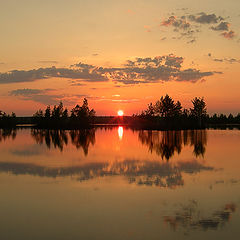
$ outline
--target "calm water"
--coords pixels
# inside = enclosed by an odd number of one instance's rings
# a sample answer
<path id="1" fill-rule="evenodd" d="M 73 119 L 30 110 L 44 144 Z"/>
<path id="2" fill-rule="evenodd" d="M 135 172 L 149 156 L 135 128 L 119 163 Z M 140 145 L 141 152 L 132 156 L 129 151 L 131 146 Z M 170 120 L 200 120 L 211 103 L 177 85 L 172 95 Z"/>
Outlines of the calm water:
<path id="1" fill-rule="evenodd" d="M 120 127 L 85 131 L 45 131 L 25 129 L 14 131 L 6 131 L 0 130 L 0 210 L 1 214 L 0 223 L 0 239 L 40 239 L 112 239 L 116 240 L 131 239 L 238 239 L 240 232 L 240 130 L 220 130 L 170 131 L 166 132 L 152 131 L 134 131 Z"/>

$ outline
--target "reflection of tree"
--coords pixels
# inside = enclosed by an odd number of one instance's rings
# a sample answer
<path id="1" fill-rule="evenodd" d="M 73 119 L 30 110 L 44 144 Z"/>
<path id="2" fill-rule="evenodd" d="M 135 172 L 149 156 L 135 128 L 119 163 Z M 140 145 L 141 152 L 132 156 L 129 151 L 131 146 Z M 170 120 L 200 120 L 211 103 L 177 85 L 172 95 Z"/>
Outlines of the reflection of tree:
<path id="1" fill-rule="evenodd" d="M 49 150 L 52 146 L 61 150 L 62 151 L 64 147 L 64 145 L 68 145 L 68 140 L 70 136 L 72 143 L 72 144 L 76 146 L 76 148 L 80 148 L 80 146 L 83 150 L 85 155 L 87 155 L 90 144 L 94 145 L 95 143 L 95 131 L 94 129 L 78 130 L 67 131 L 63 130 L 48 130 L 36 129 L 32 129 L 31 132 L 32 137 L 33 137 L 38 144 L 42 144 L 45 143 Z"/>
<path id="2" fill-rule="evenodd" d="M 224 226 L 226 222 L 230 220 L 232 214 L 236 211 L 236 207 L 234 203 L 227 204 L 221 209 L 212 213 L 209 217 L 203 217 L 201 216 L 201 212 L 198 208 L 198 205 L 196 201 L 191 201 L 187 206 L 183 206 L 181 210 L 177 212 L 176 213 L 174 217 L 166 216 L 164 217 L 164 221 L 170 225 L 173 230 L 177 230 L 177 227 L 181 227 L 188 231 L 193 230 L 216 230 L 220 227 Z"/>
<path id="3" fill-rule="evenodd" d="M 0 142 L 3 141 L 4 141 L 8 138 L 12 138 L 14 140 L 16 137 L 17 133 L 16 129 L 10 129 L 6 128 L 8 129 L 0 129 Z"/>
<path id="4" fill-rule="evenodd" d="M 154 151 L 164 159 L 164 158 L 168 160 L 173 156 L 175 152 L 180 153 L 182 149 L 182 144 L 194 146 L 194 151 L 193 151 L 195 156 L 200 156 L 200 155 L 204 156 L 205 151 L 207 142 L 207 134 L 205 130 L 186 130 L 182 131 L 140 131 L 139 134 L 139 139 L 141 143 L 148 146 L 150 151 L 152 152 Z"/>
<path id="5" fill-rule="evenodd" d="M 197 161 L 195 160 L 187 162 L 180 162 L 173 164 L 167 162 L 149 161 L 126 160 L 122 162 L 113 162 L 115 163 L 107 162 L 86 164 L 82 166 L 78 166 L 61 168 L 55 168 L 33 165 L 35 164 L 7 163 L 0 163 L 0 172 L 7 172 L 18 175 L 19 174 L 24 174 L 41 176 L 52 177 L 58 177 L 75 176 L 77 180 L 82 181 L 105 176 L 115 176 L 119 175 L 127 177 L 129 183 L 134 183 L 138 185 L 156 186 L 166 188 L 175 188 L 184 185 L 184 181 L 181 173 L 193 174 L 191 173 L 197 173 L 201 171 L 210 171 L 215 170 L 211 167 L 205 166 Z"/>
<path id="6" fill-rule="evenodd" d="M 76 146 L 77 149 L 82 148 L 84 152 L 85 155 L 89 154 L 88 153 L 88 149 L 91 143 L 93 146 L 95 143 L 95 130 L 93 129 L 85 129 L 83 130 L 74 130 L 70 131 L 70 135 L 72 142 L 72 144 Z"/>

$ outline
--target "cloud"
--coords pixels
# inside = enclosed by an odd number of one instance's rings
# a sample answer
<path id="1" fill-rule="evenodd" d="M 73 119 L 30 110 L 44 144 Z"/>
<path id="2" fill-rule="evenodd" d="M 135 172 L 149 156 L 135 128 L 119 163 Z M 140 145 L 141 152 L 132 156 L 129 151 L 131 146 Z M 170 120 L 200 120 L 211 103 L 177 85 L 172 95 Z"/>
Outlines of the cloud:
<path id="1" fill-rule="evenodd" d="M 235 63 L 240 63 L 240 60 L 233 58 L 224 58 L 220 59 L 217 58 L 213 59 L 213 61 L 218 62 L 224 62 L 232 64 Z"/>
<path id="2" fill-rule="evenodd" d="M 86 95 L 77 94 L 73 95 L 59 94 L 49 94 L 49 91 L 53 91 L 56 89 L 31 89 L 25 88 L 27 89 L 18 89 L 10 91 L 9 94 L 11 96 L 16 96 L 23 100 L 28 100 L 37 102 L 41 103 L 45 105 L 51 105 L 58 104 L 59 102 L 64 100 L 64 103 L 67 104 L 72 104 L 76 103 L 79 98 L 86 97 Z"/>
<path id="3" fill-rule="evenodd" d="M 170 16 L 167 20 L 163 21 L 162 21 L 161 25 L 164 26 L 171 26 L 175 27 L 176 31 L 177 29 L 181 29 L 185 30 L 189 28 L 190 28 L 190 24 L 187 22 L 186 22 L 185 18 L 178 19 L 174 16 Z"/>
<path id="4" fill-rule="evenodd" d="M 25 82 L 32 82 L 37 80 L 50 78 L 52 77 L 61 78 L 76 79 L 81 80 L 87 82 L 101 82 L 109 80 L 98 71 L 100 70 L 92 65 L 91 65 L 80 63 L 70 66 L 70 68 L 57 68 L 53 66 L 54 67 L 48 68 L 42 68 L 25 71 L 26 70 L 13 70 L 9 72 L 4 73 L 0 73 L 0 84 L 16 83 Z"/>
<path id="5" fill-rule="evenodd" d="M 120 103 L 118 102 L 123 103 L 128 103 L 137 102 L 140 100 L 138 99 L 112 99 L 111 101 L 115 103 Z"/>
<path id="6" fill-rule="evenodd" d="M 100 82 L 111 81 L 115 83 L 121 83 L 127 85 L 146 83 L 151 83 L 171 81 L 186 81 L 195 82 L 204 77 L 214 75 L 216 72 L 211 71 L 203 72 L 198 69 L 190 68 L 192 69 L 183 69 L 182 65 L 184 60 L 183 57 L 179 57 L 169 53 L 169 55 L 157 56 L 153 58 L 149 57 L 145 58 L 137 58 L 134 60 L 128 60 L 120 67 L 107 68 L 103 67 L 97 67 L 93 65 L 82 63 L 71 65 L 70 68 L 43 68 L 24 71 L 15 70 L 7 73 L 0 73 L 0 84 L 6 83 L 27 82 L 34 81 L 40 79 L 46 79 L 51 77 L 68 78 L 71 86 L 82 86 L 87 82 Z M 47 90 L 31 89 L 18 89 L 11 92 L 12 95 L 30 96 L 36 96 L 35 99 L 39 97 L 40 94 L 45 94 Z M 190 42 L 195 40 L 193 38 Z M 53 98 L 56 98 L 55 94 Z"/>
<path id="7" fill-rule="evenodd" d="M 10 95 L 19 96 L 26 96 L 38 94 L 46 92 L 46 90 L 42 89 L 33 89 L 23 88 L 25 89 L 20 89 L 12 90 L 10 93 Z"/>
<path id="8" fill-rule="evenodd" d="M 229 29 L 230 24 L 227 22 L 220 22 L 222 23 L 218 23 L 220 24 L 215 27 L 211 27 L 212 30 L 217 31 L 228 31 Z"/>
<path id="9" fill-rule="evenodd" d="M 194 14 L 188 14 L 180 16 L 171 16 L 167 19 L 161 22 L 161 26 L 169 27 L 170 26 L 174 28 L 173 31 L 175 32 L 179 32 L 179 36 L 178 36 L 172 39 L 179 39 L 186 38 L 189 40 L 185 43 L 195 43 L 197 39 L 196 37 L 197 33 L 201 33 L 201 27 L 204 25 L 210 25 L 210 29 L 214 31 L 226 31 L 220 35 L 228 39 L 232 39 L 235 35 L 235 31 L 229 30 L 230 24 L 230 23 L 225 21 L 224 22 L 225 18 L 221 16 L 217 16 L 216 14 L 208 14 L 204 12 L 200 12 L 202 13 Z"/>
<path id="10" fill-rule="evenodd" d="M 195 15 L 188 15 L 188 19 L 194 22 L 202 24 L 211 24 L 218 23 L 220 21 L 224 20 L 224 18 L 220 16 L 217 17 L 215 14 L 207 14 L 203 12 L 200 13 Z"/>
<path id="11" fill-rule="evenodd" d="M 210 71 L 204 72 L 194 68 L 188 69 L 182 69 L 182 66 L 184 59 L 181 57 L 176 56 L 172 54 L 160 56 L 153 58 L 137 58 L 133 61 L 129 59 L 123 68 L 106 68 L 101 70 L 108 76 L 113 82 L 122 83 L 126 85 L 132 84 L 151 83 L 163 82 L 172 81 L 184 81 L 195 82 L 205 77 L 210 76 L 215 74 L 217 72 Z"/>
<path id="12" fill-rule="evenodd" d="M 58 62 L 59 61 L 49 60 L 42 60 L 38 61 L 38 63 L 49 64 L 57 64 Z"/>
<path id="13" fill-rule="evenodd" d="M 234 38 L 236 36 L 235 32 L 231 30 L 232 31 L 222 33 L 221 35 L 225 38 L 230 40 Z"/>

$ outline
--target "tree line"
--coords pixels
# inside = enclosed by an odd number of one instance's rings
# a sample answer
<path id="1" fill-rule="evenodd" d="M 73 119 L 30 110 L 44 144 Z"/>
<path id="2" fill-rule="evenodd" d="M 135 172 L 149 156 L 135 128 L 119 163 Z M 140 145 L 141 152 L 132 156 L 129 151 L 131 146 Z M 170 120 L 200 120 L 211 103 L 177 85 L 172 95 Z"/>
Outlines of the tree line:
<path id="1" fill-rule="evenodd" d="M 203 97 L 196 97 L 191 100 L 192 107 L 188 109 L 182 107 L 181 101 L 175 101 L 167 94 L 154 103 L 148 104 L 147 108 L 140 113 L 133 115 L 134 119 L 133 123 L 135 123 L 136 127 L 150 129 L 163 129 L 161 130 L 170 129 L 183 129 L 204 128 L 208 127 L 212 124 L 240 124 L 240 113 L 235 117 L 231 114 L 228 116 L 221 114 L 219 115 L 215 114 L 211 117 L 207 112 L 207 108 L 206 103 Z"/>
<path id="2" fill-rule="evenodd" d="M 94 109 L 90 109 L 86 98 L 83 99 L 82 105 L 77 104 L 71 111 L 64 107 L 62 102 L 52 107 L 48 105 L 45 110 L 40 109 L 31 117 L 16 117 L 15 112 L 10 115 L 0 110 L 0 128 L 10 128 L 14 127 L 25 119 L 27 118 L 29 122 L 39 128 L 54 129 L 70 129 L 89 128 L 95 122 L 104 124 L 113 123 L 121 124 L 124 123 L 134 128 L 143 129 L 156 129 L 160 130 L 175 129 L 188 129 L 212 127 L 217 127 L 229 125 L 240 124 L 240 113 L 234 117 L 232 114 L 227 115 L 221 114 L 213 114 L 211 117 L 207 112 L 207 108 L 206 103 L 203 97 L 196 97 L 191 100 L 192 105 L 189 109 L 183 108 L 180 101 L 176 101 L 167 94 L 167 95 L 160 97 L 161 98 L 154 103 L 148 104 L 147 108 L 139 114 L 135 114 L 131 117 L 116 118 L 102 117 L 95 117 L 96 113 Z"/>
<path id="3" fill-rule="evenodd" d="M 83 128 L 89 128 L 92 123 L 93 123 L 95 115 L 95 110 L 89 108 L 88 102 L 86 98 L 84 98 L 81 106 L 77 104 L 69 113 L 68 109 L 64 107 L 62 102 L 59 103 L 59 105 L 54 105 L 53 109 L 52 110 L 49 104 L 44 111 L 40 109 L 33 115 L 33 120 L 37 127 L 44 128 L 62 128 L 66 129 Z"/>
<path id="4" fill-rule="evenodd" d="M 7 112 L 4 112 L 0 110 L 0 128 L 10 128 L 16 126 L 16 114 L 12 112 L 12 114 L 11 115 L 6 113 Z"/>

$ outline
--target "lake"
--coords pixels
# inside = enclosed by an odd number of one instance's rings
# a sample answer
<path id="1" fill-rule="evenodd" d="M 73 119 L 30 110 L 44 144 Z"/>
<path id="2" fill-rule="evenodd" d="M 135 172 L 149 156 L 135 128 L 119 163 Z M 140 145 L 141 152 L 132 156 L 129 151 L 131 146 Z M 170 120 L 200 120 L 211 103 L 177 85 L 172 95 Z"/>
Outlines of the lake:
<path id="1" fill-rule="evenodd" d="M 165 239 L 238 239 L 240 232 L 239 224 L 240 220 L 240 130 L 199 130 L 177 131 L 134 131 L 125 127 L 100 127 L 90 130 L 56 131 L 30 129 L 6 130 L 0 130 L 0 210 L 1 214 L 0 223 L 0 239 L 36 240 L 49 239 L 112 239 L 116 240 L 129 239 Z"/>

